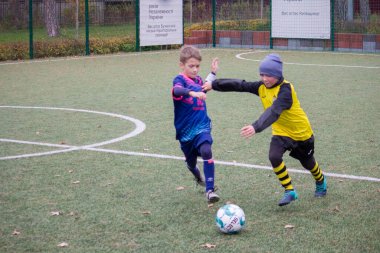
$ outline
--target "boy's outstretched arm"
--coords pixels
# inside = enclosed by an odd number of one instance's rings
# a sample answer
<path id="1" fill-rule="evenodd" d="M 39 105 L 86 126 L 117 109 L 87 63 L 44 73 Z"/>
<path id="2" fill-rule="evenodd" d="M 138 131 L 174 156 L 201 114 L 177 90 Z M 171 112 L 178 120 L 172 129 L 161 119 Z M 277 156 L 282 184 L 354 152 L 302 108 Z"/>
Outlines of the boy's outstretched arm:
<path id="1" fill-rule="evenodd" d="M 207 91 L 213 89 L 213 90 L 222 91 L 228 91 L 245 92 L 249 92 L 258 95 L 258 89 L 261 84 L 262 86 L 262 81 L 254 82 L 246 82 L 245 80 L 237 79 L 217 79 L 212 82 L 213 83 L 206 82 L 202 87 L 204 91 Z"/>

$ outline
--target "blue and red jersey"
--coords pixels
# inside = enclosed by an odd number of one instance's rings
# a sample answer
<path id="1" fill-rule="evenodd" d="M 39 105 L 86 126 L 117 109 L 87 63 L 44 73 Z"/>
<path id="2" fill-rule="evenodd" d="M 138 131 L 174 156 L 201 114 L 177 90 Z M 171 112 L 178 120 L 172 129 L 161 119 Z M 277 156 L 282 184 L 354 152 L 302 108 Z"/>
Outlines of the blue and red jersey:
<path id="1" fill-rule="evenodd" d="M 203 83 L 202 78 L 198 75 L 194 80 L 182 74 L 180 74 L 175 77 L 173 81 L 172 94 L 174 106 L 174 124 L 176 131 L 176 139 L 182 142 L 186 142 L 194 139 L 198 134 L 203 133 L 211 133 L 211 120 L 207 114 L 206 102 L 200 99 L 192 97 L 187 93 L 180 96 L 174 96 L 173 90 L 177 87 L 187 89 L 191 91 L 199 92 L 202 91 L 202 87 L 201 87 Z"/>

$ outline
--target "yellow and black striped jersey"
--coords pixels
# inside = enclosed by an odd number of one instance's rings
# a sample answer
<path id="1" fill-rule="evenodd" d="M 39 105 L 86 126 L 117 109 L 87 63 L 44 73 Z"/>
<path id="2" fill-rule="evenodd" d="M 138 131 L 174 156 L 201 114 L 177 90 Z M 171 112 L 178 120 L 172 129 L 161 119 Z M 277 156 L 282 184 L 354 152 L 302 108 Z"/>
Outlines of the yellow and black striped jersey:
<path id="1" fill-rule="evenodd" d="M 258 95 L 260 98 L 265 112 L 252 124 L 256 132 L 261 132 L 269 126 L 272 125 L 272 135 L 286 136 L 298 141 L 303 141 L 308 139 L 314 134 L 307 116 L 303 109 L 301 107 L 295 91 L 293 85 L 282 78 L 276 85 L 270 88 L 267 88 L 262 81 L 254 82 L 246 82 L 245 80 L 235 79 L 216 79 L 212 84 L 212 89 L 219 91 L 228 91 L 249 92 Z"/>

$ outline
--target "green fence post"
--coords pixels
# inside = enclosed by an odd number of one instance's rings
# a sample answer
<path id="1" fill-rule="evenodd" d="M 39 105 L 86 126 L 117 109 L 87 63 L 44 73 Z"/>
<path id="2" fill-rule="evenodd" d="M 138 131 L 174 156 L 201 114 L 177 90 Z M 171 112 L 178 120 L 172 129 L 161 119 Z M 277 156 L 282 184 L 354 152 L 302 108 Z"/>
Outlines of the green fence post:
<path id="1" fill-rule="evenodd" d="M 212 3 L 212 28 L 213 32 L 212 30 L 212 36 L 213 46 L 215 49 L 216 45 L 216 0 L 213 0 Z"/>
<path id="2" fill-rule="evenodd" d="M 331 2 L 331 22 L 330 20 L 331 24 L 331 51 L 335 51 L 335 33 L 334 16 L 334 0 L 329 1 Z"/>
<path id="3" fill-rule="evenodd" d="M 32 0 L 29 0 L 29 55 L 30 59 L 32 59 L 34 58 L 33 41 L 33 4 Z"/>
<path id="4" fill-rule="evenodd" d="M 184 32 L 185 16 L 185 10 L 184 12 L 185 5 L 185 1 L 182 1 L 182 46 L 184 45 L 185 37 Z"/>
<path id="5" fill-rule="evenodd" d="M 136 34 L 135 51 L 138 52 L 140 51 L 140 40 L 139 35 L 140 25 L 140 21 L 139 4 L 139 0 L 136 0 L 135 7 L 136 24 Z"/>
<path id="6" fill-rule="evenodd" d="M 85 0 L 85 22 L 86 38 L 86 55 L 90 55 L 89 40 L 89 7 L 88 0 Z"/>
<path id="7" fill-rule="evenodd" d="M 270 8 L 269 19 L 270 17 L 269 21 L 270 35 L 270 49 L 273 49 L 273 45 L 272 30 L 272 1 L 270 1 Z"/>

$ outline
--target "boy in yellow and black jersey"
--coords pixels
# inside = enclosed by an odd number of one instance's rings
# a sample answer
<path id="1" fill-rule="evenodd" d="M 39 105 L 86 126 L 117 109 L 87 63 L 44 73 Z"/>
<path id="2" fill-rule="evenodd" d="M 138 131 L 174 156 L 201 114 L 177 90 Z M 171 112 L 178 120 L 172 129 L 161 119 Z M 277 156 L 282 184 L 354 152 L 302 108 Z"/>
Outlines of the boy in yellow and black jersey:
<path id="1" fill-rule="evenodd" d="M 282 72 L 282 62 L 279 54 L 269 54 L 262 61 L 259 68 L 261 81 L 253 82 L 237 79 L 216 79 L 212 83 L 208 82 L 203 85 L 203 90 L 208 91 L 212 89 L 218 91 L 226 91 L 249 92 L 254 94 L 260 97 L 265 112 L 251 125 L 244 126 L 241 130 L 241 135 L 246 138 L 252 137 L 253 135 L 262 131 L 272 125 L 272 138 L 269 151 L 269 159 L 272 165 L 273 169 L 281 184 L 285 189 L 285 194 L 278 204 L 281 206 L 286 205 L 298 198 L 297 194 L 283 160 L 283 155 L 286 151 L 290 151 L 290 156 L 299 160 L 304 168 L 310 171 L 316 182 L 315 197 L 324 197 L 327 192 L 327 181 L 314 157 L 314 140 L 313 131 L 307 116 L 301 107 L 295 91 L 293 85 L 284 79 Z"/>

